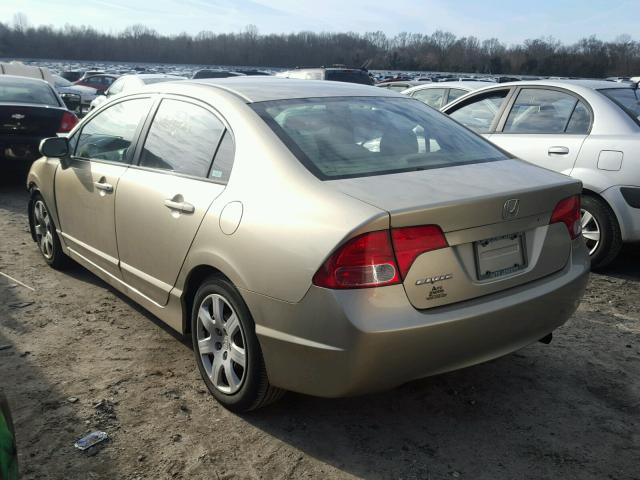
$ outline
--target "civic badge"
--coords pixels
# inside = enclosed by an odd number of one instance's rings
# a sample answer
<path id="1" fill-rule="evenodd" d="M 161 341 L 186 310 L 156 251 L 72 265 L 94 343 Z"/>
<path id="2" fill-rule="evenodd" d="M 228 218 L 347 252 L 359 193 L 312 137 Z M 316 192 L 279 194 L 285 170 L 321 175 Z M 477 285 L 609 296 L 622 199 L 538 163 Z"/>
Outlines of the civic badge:
<path id="1" fill-rule="evenodd" d="M 508 199 L 504 204 L 502 212 L 502 216 L 505 220 L 514 218 L 518 215 L 519 211 L 519 199 Z"/>
<path id="2" fill-rule="evenodd" d="M 25 114 L 15 113 L 11 115 L 11 117 L 12 119 L 21 120 L 25 118 Z"/>

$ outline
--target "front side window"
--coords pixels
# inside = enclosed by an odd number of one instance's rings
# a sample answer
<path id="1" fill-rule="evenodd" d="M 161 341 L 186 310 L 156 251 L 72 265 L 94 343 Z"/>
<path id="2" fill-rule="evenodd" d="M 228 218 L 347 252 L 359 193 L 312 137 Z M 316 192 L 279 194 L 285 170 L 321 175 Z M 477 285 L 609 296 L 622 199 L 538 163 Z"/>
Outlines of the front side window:
<path id="1" fill-rule="evenodd" d="M 129 160 L 128 152 L 140 122 L 145 118 L 151 104 L 151 100 L 147 98 L 142 98 L 120 102 L 102 111 L 88 121 L 82 129 L 77 142 L 75 156 L 83 158 L 111 161 L 126 164 Z"/>
<path id="2" fill-rule="evenodd" d="M 610 99 L 637 123 L 640 124 L 640 92 L 638 89 L 624 88 L 614 88 L 610 89 L 601 89 L 598 91 Z"/>
<path id="3" fill-rule="evenodd" d="M 445 89 L 433 88 L 427 88 L 414 92 L 413 97 L 434 108 L 438 109 L 442 106 Z"/>
<path id="4" fill-rule="evenodd" d="M 461 102 L 461 106 L 456 106 L 455 110 L 448 112 L 451 117 L 462 124 L 478 133 L 487 133 L 491 131 L 491 128 L 499 113 L 508 93 L 508 90 L 500 90 L 480 95 L 465 102 Z"/>
<path id="5" fill-rule="evenodd" d="M 221 121 L 214 115 L 204 108 L 190 103 L 171 99 L 163 99 L 156 113 L 148 133 L 140 158 L 140 166 L 170 171 L 187 175 L 201 177 L 207 177 L 215 152 L 225 128 Z"/>
<path id="6" fill-rule="evenodd" d="M 522 89 L 519 94 L 507 118 L 503 131 L 505 133 L 547 134 L 564 133 L 578 101 L 576 97 L 560 91 L 537 89 Z"/>
<path id="7" fill-rule="evenodd" d="M 436 168 L 506 159 L 505 154 L 483 139 L 466 130 L 435 110 L 410 98 L 348 97 L 286 100 L 254 103 L 252 107 L 284 142 L 303 164 L 321 180 L 359 177 Z"/>

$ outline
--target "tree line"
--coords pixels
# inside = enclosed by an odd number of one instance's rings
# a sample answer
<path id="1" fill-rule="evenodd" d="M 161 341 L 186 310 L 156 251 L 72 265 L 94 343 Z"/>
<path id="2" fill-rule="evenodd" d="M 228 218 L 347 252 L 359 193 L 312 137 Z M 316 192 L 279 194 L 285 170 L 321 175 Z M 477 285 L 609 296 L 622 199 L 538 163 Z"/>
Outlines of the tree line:
<path id="1" fill-rule="evenodd" d="M 410 70 L 499 74 L 596 77 L 640 75 L 640 43 L 623 34 L 608 43 L 592 36 L 568 45 L 549 37 L 527 40 L 520 44 L 507 45 L 495 38 L 481 40 L 473 36 L 458 37 L 450 32 L 437 31 L 431 34 L 405 33 L 389 36 L 382 32 L 356 33 L 302 32 L 283 34 L 260 34 L 255 26 L 249 26 L 239 33 L 217 33 L 206 31 L 195 34 L 163 35 L 143 25 L 133 25 L 118 33 L 106 33 L 89 26 L 31 26 L 24 15 L 17 13 L 12 22 L 0 23 L 0 57 L 123 62 L 180 63 L 211 65 L 237 65 L 275 67 L 313 66 L 339 64 L 358 66 L 368 63 L 371 69 Z"/>

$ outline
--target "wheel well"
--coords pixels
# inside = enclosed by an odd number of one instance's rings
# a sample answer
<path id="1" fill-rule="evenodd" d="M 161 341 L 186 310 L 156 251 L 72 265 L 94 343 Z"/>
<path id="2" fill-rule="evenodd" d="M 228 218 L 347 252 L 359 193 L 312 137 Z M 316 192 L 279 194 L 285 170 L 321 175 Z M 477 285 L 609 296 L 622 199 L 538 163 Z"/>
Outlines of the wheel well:
<path id="1" fill-rule="evenodd" d="M 204 280 L 212 276 L 219 276 L 227 279 L 229 278 L 216 268 L 209 265 L 199 265 L 191 270 L 187 277 L 185 284 L 183 298 L 183 332 L 188 335 L 191 331 L 191 313 L 196 292 Z"/>

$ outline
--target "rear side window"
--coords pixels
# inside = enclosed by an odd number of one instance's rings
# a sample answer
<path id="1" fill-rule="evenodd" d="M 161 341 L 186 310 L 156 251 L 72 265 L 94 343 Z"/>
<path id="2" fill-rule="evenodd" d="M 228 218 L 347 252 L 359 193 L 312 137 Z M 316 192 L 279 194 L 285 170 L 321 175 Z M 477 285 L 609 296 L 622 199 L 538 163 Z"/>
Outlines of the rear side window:
<path id="1" fill-rule="evenodd" d="M 228 129 L 225 133 L 216 153 L 214 161 L 209 177 L 214 180 L 225 183 L 227 183 L 233 166 L 235 153 L 235 145 L 234 140 Z"/>
<path id="2" fill-rule="evenodd" d="M 416 91 L 413 95 L 413 97 L 434 108 L 438 109 L 442 106 L 445 89 L 430 88 L 426 88 L 421 90 Z"/>
<path id="3" fill-rule="evenodd" d="M 566 129 L 564 133 L 573 134 L 584 134 L 588 133 L 592 122 L 591 112 L 582 101 L 579 101 L 576 106 L 572 114 Z"/>
<path id="4" fill-rule="evenodd" d="M 559 133 L 564 133 L 569 123 L 570 118 L 578 102 L 578 98 L 563 92 L 544 89 L 522 89 L 519 94 L 510 112 L 503 129 L 504 133 L 552 134 Z M 580 127 L 579 113 L 573 128 Z"/>
<path id="5" fill-rule="evenodd" d="M 509 90 L 500 90 L 478 96 L 463 102 L 452 112 L 448 112 L 452 118 L 478 133 L 489 133 L 493 124 L 502 107 Z"/>
<path id="6" fill-rule="evenodd" d="M 254 103 L 250 106 L 257 112 L 305 166 L 321 180 L 359 177 L 454 166 L 464 164 L 501 160 L 509 158 L 490 143 L 456 124 L 452 120 L 422 103 L 409 98 L 381 97 L 341 97 L 286 100 Z"/>
<path id="7" fill-rule="evenodd" d="M 217 147 L 225 128 L 221 121 L 209 111 L 197 105 L 173 99 L 163 99 L 155 115 L 147 136 L 139 161 L 140 166 L 170 171 L 187 175 L 201 177 L 207 177 Z"/>
<path id="8" fill-rule="evenodd" d="M 140 123 L 146 116 L 150 107 L 151 100 L 147 98 L 142 99 L 134 99 L 120 102 L 102 111 L 92 118 L 84 125 L 78 139 L 75 153 L 77 157 L 110 161 L 120 163 L 129 163 L 129 149 Z"/>

